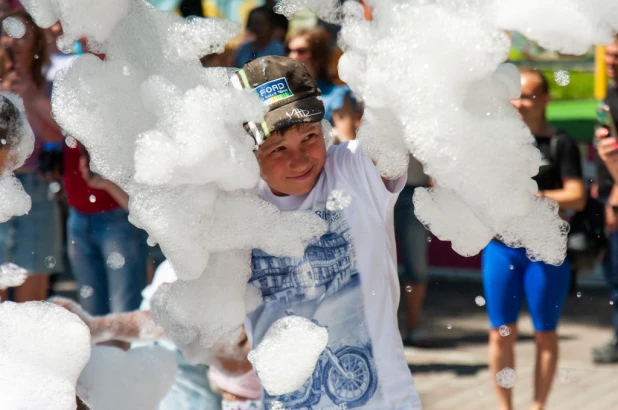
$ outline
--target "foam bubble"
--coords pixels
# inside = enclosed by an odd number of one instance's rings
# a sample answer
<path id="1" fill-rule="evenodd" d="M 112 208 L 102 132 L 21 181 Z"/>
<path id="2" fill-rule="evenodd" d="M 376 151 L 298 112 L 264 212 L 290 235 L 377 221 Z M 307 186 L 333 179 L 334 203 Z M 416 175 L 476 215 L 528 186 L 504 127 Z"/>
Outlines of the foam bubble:
<path id="1" fill-rule="evenodd" d="M 125 257 L 121 254 L 117 252 L 113 252 L 108 257 L 106 262 L 108 267 L 115 270 L 121 269 L 124 266 L 125 262 Z"/>
<path id="2" fill-rule="evenodd" d="M 554 79 L 556 83 L 560 86 L 567 86 L 570 82 L 570 74 L 568 71 L 564 70 L 559 70 L 554 72 Z"/>
<path id="3" fill-rule="evenodd" d="M 51 269 L 55 267 L 56 265 L 56 260 L 54 257 L 50 256 L 49 256 L 45 258 L 44 262 L 46 267 Z"/>
<path id="4" fill-rule="evenodd" d="M 11 37 L 18 39 L 23 37 L 26 32 L 26 28 L 23 22 L 13 17 L 6 17 L 2 22 L 2 27 L 6 34 Z"/>
<path id="5" fill-rule="evenodd" d="M 0 290 L 6 289 L 10 287 L 16 287 L 20 286 L 24 283 L 27 278 L 28 274 L 27 270 L 15 264 L 11 263 L 6 263 L 1 265 L 0 266 Z"/>
<path id="6" fill-rule="evenodd" d="M 499 328 L 499 334 L 504 337 L 509 336 L 511 333 L 511 329 L 509 326 L 505 325 L 501 325 Z"/>
<path id="7" fill-rule="evenodd" d="M 556 377 L 560 383 L 565 384 L 569 383 L 571 379 L 571 373 L 569 369 L 563 368 L 561 368 L 557 370 Z"/>
<path id="8" fill-rule="evenodd" d="M 326 208 L 330 211 L 338 211 L 342 210 L 346 208 L 351 204 L 352 200 L 352 196 L 346 192 L 341 190 L 332 190 L 329 194 L 327 199 Z"/>
<path id="9" fill-rule="evenodd" d="M 509 367 L 506 367 L 500 371 L 496 375 L 496 380 L 498 385 L 506 389 L 509 389 L 514 387 L 517 381 L 517 375 L 515 370 Z"/>
<path id="10" fill-rule="evenodd" d="M 94 289 L 90 286 L 86 285 L 82 285 L 79 291 L 80 295 L 81 298 L 85 299 L 91 297 L 94 293 Z"/>
<path id="11" fill-rule="evenodd" d="M 265 390 L 272 395 L 280 395 L 289 393 L 298 389 L 304 384 L 314 371 L 318 359 L 328 343 L 328 331 L 324 328 L 317 325 L 309 320 L 299 316 L 286 316 L 273 323 L 258 346 L 250 352 L 248 357 L 255 369 Z"/>
<path id="12" fill-rule="evenodd" d="M 65 142 L 68 147 L 73 149 L 77 147 L 77 140 L 74 138 L 70 136 L 69 136 L 65 138 Z"/>

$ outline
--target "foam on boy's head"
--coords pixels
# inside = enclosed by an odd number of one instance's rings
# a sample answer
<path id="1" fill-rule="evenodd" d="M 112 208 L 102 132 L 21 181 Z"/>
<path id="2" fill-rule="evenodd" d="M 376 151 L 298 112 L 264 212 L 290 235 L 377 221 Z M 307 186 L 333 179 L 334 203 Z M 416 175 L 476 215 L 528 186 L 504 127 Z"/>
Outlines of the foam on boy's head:
<path id="1" fill-rule="evenodd" d="M 323 119 L 325 111 L 321 97 L 321 93 L 315 81 L 308 72 L 303 64 L 291 58 L 275 56 L 266 56 L 249 62 L 241 69 L 237 73 L 232 81 L 237 88 L 241 88 L 254 90 L 258 96 L 269 108 L 261 123 L 248 122 L 244 126 L 254 139 L 258 146 L 274 132 L 285 129 L 291 125 L 315 122 L 319 122 Z"/>

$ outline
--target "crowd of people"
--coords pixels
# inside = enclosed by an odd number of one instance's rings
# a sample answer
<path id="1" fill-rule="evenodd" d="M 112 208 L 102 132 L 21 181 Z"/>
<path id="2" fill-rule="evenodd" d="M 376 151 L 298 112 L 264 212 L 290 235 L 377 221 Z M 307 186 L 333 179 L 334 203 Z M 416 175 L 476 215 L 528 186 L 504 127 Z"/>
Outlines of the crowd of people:
<path id="1" fill-rule="evenodd" d="M 72 56 L 58 52 L 55 40 L 63 32 L 59 24 L 45 30 L 38 27 L 24 10 L 13 10 L 7 1 L 0 3 L 1 18 L 12 17 L 24 23 L 27 32 L 19 39 L 2 32 L 0 55 L 0 91 L 19 95 L 24 101 L 26 115 L 36 137 L 35 151 L 23 167 L 14 172 L 32 199 L 31 212 L 0 224 L 0 264 L 14 263 L 30 272 L 25 284 L 0 294 L 0 300 L 22 302 L 46 299 L 52 295 L 50 275 L 70 271 L 77 282 L 76 301 L 58 298 L 52 300 L 79 315 L 89 327 L 95 340 L 125 348 L 139 336 L 148 333 L 150 341 L 174 350 L 179 366 L 178 378 L 161 409 L 258 409 L 264 393 L 247 357 L 250 339 L 257 344 L 279 313 L 277 306 L 269 306 L 247 319 L 251 327 L 239 337 L 231 356 L 228 348 L 211 366 L 189 364 L 153 321 L 149 300 L 160 285 L 177 280 L 172 267 L 147 247 L 147 235 L 128 221 L 128 196 L 116 184 L 91 171 L 88 150 L 60 129 L 51 116 L 51 91 L 55 72 L 69 65 L 87 46 L 77 42 Z M 354 322 L 370 348 L 368 365 L 381 375 L 387 366 L 391 374 L 363 400 L 374 403 L 404 403 L 414 409 L 418 399 L 406 365 L 401 360 L 404 345 L 421 348 L 432 348 L 431 337 L 420 326 L 428 279 L 428 232 L 414 214 L 413 193 L 417 187 L 430 187 L 435 183 L 411 154 L 408 175 L 395 181 L 381 181 L 371 162 L 354 142 L 363 112 L 362 102 L 336 75 L 337 50 L 333 33 L 322 26 L 289 33 L 288 20 L 273 12 L 274 0 L 250 12 L 246 26 L 248 40 L 228 57 L 210 56 L 203 59 L 205 66 L 234 65 L 260 85 L 274 79 L 253 69 L 252 61 L 266 62 L 294 75 L 308 73 L 313 82 L 287 85 L 292 89 L 306 87 L 314 100 L 302 102 L 316 111 L 316 117 L 331 122 L 336 148 L 326 154 L 321 128 L 300 118 L 295 125 L 266 118 L 268 131 L 256 138 L 256 154 L 263 175 L 270 175 L 259 187 L 262 198 L 285 210 L 310 209 L 327 200 L 319 194 L 344 186 L 359 197 L 347 225 L 331 219 L 329 234 L 348 240 L 347 231 L 361 225 L 375 237 L 357 239 L 347 252 L 358 252 L 358 267 L 336 266 L 350 278 L 349 293 L 358 297 L 352 304 L 343 292 L 326 295 L 320 308 L 343 309 Z M 606 99 L 612 121 L 594 130 L 598 148 L 598 178 L 591 188 L 584 183 L 580 153 L 574 138 L 549 124 L 546 113 L 550 98 L 550 83 L 540 70 L 521 69 L 521 97 L 511 102 L 533 135 L 542 156 L 537 195 L 557 202 L 561 216 L 567 221 L 585 209 L 589 195 L 604 204 L 609 246 L 603 266 L 614 307 L 614 334 L 610 341 L 592 352 L 596 363 L 618 362 L 618 187 L 618 144 L 615 123 L 618 117 L 618 40 L 606 48 L 607 70 L 612 81 Z M 544 409 L 558 363 L 557 325 L 576 276 L 568 258 L 560 267 L 528 259 L 524 249 L 509 248 L 496 238 L 483 250 L 482 277 L 489 321 L 489 366 L 493 374 L 507 367 L 514 368 L 514 345 L 517 339 L 517 322 L 522 302 L 525 298 L 535 329 L 537 358 L 532 409 Z M 352 310 L 367 291 L 365 282 L 378 280 L 362 273 L 367 270 L 390 272 L 397 269 L 382 254 L 387 255 L 393 230 L 398 244 L 400 280 L 387 276 L 371 285 L 372 292 L 380 291 L 383 299 L 369 298 L 374 305 L 363 316 Z M 392 300 L 399 300 L 399 288 L 406 319 L 404 337 L 400 337 Z M 512 409 L 512 390 L 495 384 L 500 409 Z M 376 206 L 372 195 L 393 206 L 394 227 L 382 222 L 369 226 L 367 221 L 389 221 L 388 212 Z M 333 332 L 344 325 L 328 317 L 321 317 Z M 254 250 L 254 262 L 270 256 Z M 256 271 L 250 281 L 260 288 Z"/>

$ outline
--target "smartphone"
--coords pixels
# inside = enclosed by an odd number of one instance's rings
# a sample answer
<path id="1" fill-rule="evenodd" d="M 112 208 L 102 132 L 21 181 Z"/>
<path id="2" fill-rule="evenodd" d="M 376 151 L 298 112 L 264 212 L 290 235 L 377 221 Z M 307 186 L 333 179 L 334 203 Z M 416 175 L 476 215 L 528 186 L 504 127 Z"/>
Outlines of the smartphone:
<path id="1" fill-rule="evenodd" d="M 615 122 L 612 115 L 610 108 L 607 104 L 601 103 L 597 108 L 597 119 L 598 125 L 606 128 L 609 132 L 608 137 L 618 138 L 618 134 Z"/>

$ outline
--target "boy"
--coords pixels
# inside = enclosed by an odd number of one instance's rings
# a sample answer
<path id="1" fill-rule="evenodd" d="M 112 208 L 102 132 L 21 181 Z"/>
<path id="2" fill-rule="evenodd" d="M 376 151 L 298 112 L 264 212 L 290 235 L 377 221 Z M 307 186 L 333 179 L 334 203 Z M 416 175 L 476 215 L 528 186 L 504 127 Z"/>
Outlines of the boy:
<path id="1" fill-rule="evenodd" d="M 382 180 L 371 160 L 354 140 L 327 150 L 321 124 L 324 108 L 317 85 L 300 62 L 284 57 L 267 56 L 247 63 L 231 81 L 238 87 L 254 90 L 269 108 L 261 124 L 249 123 L 245 126 L 254 139 L 262 178 L 259 185 L 260 196 L 283 211 L 304 210 L 313 212 L 330 224 L 327 233 L 308 246 L 302 259 L 277 258 L 257 249 L 253 251 L 250 283 L 261 290 L 264 303 L 248 315 L 246 326 L 248 335 L 254 347 L 258 345 L 271 325 L 286 314 L 299 315 L 315 321 L 329 330 L 329 344 L 321 355 L 311 378 L 300 390 L 287 395 L 274 397 L 264 393 L 264 404 L 267 409 L 342 409 L 409 410 L 422 408 L 406 361 L 396 318 L 400 292 L 397 276 L 392 207 L 405 183 L 405 176 L 393 181 Z M 333 190 L 351 197 L 351 204 L 342 210 L 326 209 L 327 198 Z"/>

